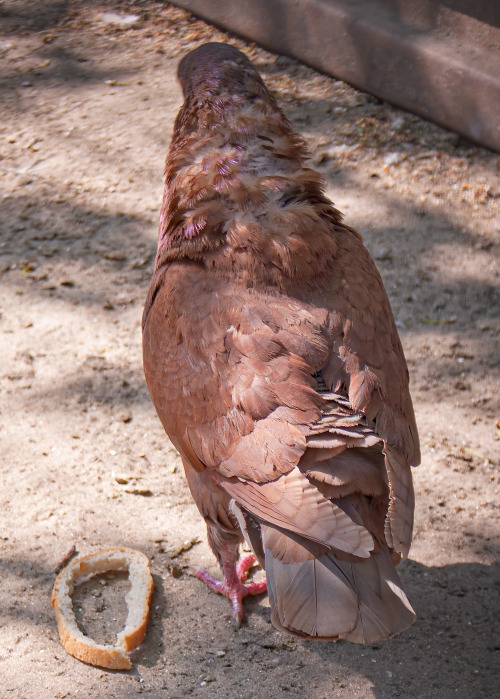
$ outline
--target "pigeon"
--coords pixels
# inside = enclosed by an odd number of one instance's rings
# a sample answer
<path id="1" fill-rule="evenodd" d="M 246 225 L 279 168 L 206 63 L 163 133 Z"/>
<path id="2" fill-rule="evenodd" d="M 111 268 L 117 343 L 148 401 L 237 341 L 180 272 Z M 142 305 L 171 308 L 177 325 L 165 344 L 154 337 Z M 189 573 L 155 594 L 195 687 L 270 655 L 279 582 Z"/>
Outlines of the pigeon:
<path id="1" fill-rule="evenodd" d="M 208 541 L 223 571 L 222 581 L 199 569 L 195 576 L 231 601 L 234 619 L 242 621 L 244 597 L 268 591 L 272 622 L 277 629 L 305 639 L 371 643 L 389 638 L 411 626 L 416 617 L 395 568 L 408 553 L 412 537 L 414 502 L 411 467 L 419 464 L 419 441 L 409 389 L 409 373 L 400 340 L 383 282 L 358 232 L 347 225 L 325 193 L 325 179 L 313 169 L 303 138 L 295 132 L 250 60 L 228 43 L 206 43 L 189 52 L 180 62 L 177 73 L 185 99 L 175 121 L 166 166 L 156 262 L 143 313 L 143 363 L 150 396 L 167 435 L 180 454 L 192 496 L 207 527 Z M 265 569 L 266 580 L 247 580 L 255 561 Z M 254 553 L 240 556 L 243 541 Z"/>

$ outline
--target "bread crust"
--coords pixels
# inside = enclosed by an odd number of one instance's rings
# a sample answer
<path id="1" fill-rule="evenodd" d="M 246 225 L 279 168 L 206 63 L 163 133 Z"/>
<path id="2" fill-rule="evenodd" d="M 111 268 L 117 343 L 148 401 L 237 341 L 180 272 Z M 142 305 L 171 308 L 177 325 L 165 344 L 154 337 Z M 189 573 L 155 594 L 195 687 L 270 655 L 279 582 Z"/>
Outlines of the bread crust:
<path id="1" fill-rule="evenodd" d="M 125 548 L 118 547 L 104 549 L 75 559 L 59 573 L 54 584 L 51 601 L 55 614 L 62 645 L 69 654 L 84 662 L 105 668 L 121 670 L 131 668 L 132 664 L 128 653 L 140 644 L 145 636 L 153 588 L 153 583 L 148 558 L 141 552 Z M 71 596 L 76 585 L 84 582 L 92 577 L 110 571 L 128 571 L 131 587 L 126 597 L 128 614 L 124 629 L 118 634 L 116 644 L 97 644 L 79 629 L 73 609 Z"/>

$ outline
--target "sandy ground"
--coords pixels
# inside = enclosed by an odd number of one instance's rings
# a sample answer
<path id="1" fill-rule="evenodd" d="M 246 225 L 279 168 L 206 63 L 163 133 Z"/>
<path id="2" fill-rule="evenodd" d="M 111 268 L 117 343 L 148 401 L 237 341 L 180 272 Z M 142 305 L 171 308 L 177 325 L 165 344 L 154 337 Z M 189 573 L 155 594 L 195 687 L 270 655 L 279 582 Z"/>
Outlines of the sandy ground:
<path id="1" fill-rule="evenodd" d="M 498 364 L 499 304 L 498 269 L 500 158 L 441 129 L 296 63 L 232 38 L 163 3 L 26 2 L 10 0 L 1 4 L 0 150 L 0 392 L 0 698 L 50 699 L 66 697 L 131 697 L 141 693 L 159 697 L 353 697 L 493 697 L 498 691 L 498 573 L 495 569 L 498 528 L 499 385 Z M 407 355 L 423 449 L 422 465 L 415 471 L 417 501 L 414 546 L 400 569 L 419 621 L 400 637 L 379 645 L 311 644 L 281 635 L 272 629 L 266 597 L 246 601 L 247 625 L 235 631 L 227 603 L 187 573 L 196 563 L 218 572 L 205 540 L 204 527 L 190 497 L 177 454 L 165 437 L 149 399 L 142 373 L 140 319 L 154 258 L 157 214 L 161 198 L 163 162 L 181 95 L 174 76 L 180 55 L 209 39 L 233 41 L 254 60 L 298 130 L 306 136 L 316 166 L 326 175 L 329 193 L 351 224 L 360 230 L 383 275 Z M 129 672 L 111 672 L 88 666 L 67 655 L 60 644 L 50 603 L 55 566 L 73 544 L 83 554 L 110 545 L 130 545 L 149 555 L 156 585 L 148 634 Z M 110 641 L 123 622 L 126 577 L 119 575 L 88 583 L 74 599 L 81 625 L 96 638 Z"/>

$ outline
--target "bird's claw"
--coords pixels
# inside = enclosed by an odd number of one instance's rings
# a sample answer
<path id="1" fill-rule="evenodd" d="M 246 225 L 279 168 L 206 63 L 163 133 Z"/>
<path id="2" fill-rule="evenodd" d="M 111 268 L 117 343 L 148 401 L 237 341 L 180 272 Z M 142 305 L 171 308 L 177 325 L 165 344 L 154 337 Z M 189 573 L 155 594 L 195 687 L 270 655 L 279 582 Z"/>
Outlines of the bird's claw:
<path id="1" fill-rule="evenodd" d="M 252 554 L 247 554 L 241 558 L 236 567 L 228 571 L 226 569 L 224 580 L 218 580 L 203 569 L 196 569 L 193 574 L 197 578 L 206 584 L 211 590 L 228 598 L 232 605 L 233 616 L 239 625 L 243 621 L 244 615 L 242 600 L 247 596 L 265 593 L 267 589 L 267 584 L 265 579 L 257 581 L 246 582 L 249 572 L 255 561 L 255 556 Z"/>

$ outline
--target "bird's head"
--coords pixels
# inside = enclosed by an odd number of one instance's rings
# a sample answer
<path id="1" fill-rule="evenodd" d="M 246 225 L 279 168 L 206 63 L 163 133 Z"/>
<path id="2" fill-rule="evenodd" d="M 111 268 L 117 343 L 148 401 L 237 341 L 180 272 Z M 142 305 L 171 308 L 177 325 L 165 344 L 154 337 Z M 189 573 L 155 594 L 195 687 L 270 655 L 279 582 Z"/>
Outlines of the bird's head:
<path id="1" fill-rule="evenodd" d="M 247 57 L 235 47 L 227 43 L 211 42 L 206 43 L 191 51 L 181 60 L 178 69 L 178 78 L 182 88 L 185 99 L 193 98 L 215 98 L 223 92 L 245 96 L 248 100 L 254 96 L 267 97 L 269 94 L 259 74 Z"/>
<path id="2" fill-rule="evenodd" d="M 191 51 L 179 62 L 178 75 L 184 94 L 184 102 L 177 116 L 165 168 L 165 190 L 159 224 L 158 266 L 179 258 L 203 260 L 220 274 L 234 273 L 238 265 L 245 283 L 252 284 L 278 276 L 316 275 L 319 266 L 310 267 L 311 255 L 327 267 L 335 253 L 335 242 L 330 233 L 330 224 L 341 219 L 323 192 L 323 179 L 307 167 L 307 151 L 303 140 L 292 128 L 275 99 L 248 58 L 232 45 L 225 43 L 206 43 Z"/>

